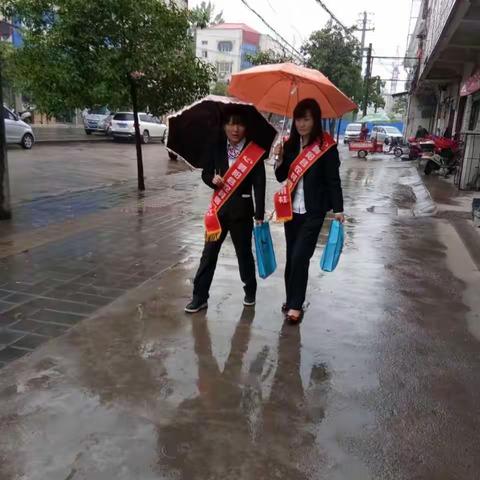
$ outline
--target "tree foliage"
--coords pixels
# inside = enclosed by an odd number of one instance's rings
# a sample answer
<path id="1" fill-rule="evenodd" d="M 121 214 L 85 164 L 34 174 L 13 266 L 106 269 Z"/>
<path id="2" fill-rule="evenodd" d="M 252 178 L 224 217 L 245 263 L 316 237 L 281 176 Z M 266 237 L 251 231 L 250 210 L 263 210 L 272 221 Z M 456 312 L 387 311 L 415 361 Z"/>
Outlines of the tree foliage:
<path id="1" fill-rule="evenodd" d="M 208 93 L 210 83 L 214 77 L 212 68 L 195 58 L 190 38 L 187 34 L 189 23 L 189 13 L 160 1 L 142 0 L 97 0 L 93 1 L 73 0 L 2 0 L 0 12 L 6 16 L 19 18 L 23 25 L 24 45 L 13 53 L 7 69 L 9 77 L 13 78 L 17 87 L 33 97 L 38 108 L 47 113 L 52 114 L 79 107 L 97 105 L 108 105 L 113 109 L 131 106 L 131 85 L 134 80 L 138 94 L 139 108 L 159 114 L 178 109 L 190 102 Z"/>
<path id="2" fill-rule="evenodd" d="M 212 2 L 208 1 L 209 2 L 202 1 L 200 5 L 195 7 L 191 11 L 191 20 L 195 27 L 202 29 L 206 28 L 210 26 L 219 24 L 224 23 L 223 14 L 223 10 L 218 13 L 215 12 L 215 6 Z"/>
<path id="3" fill-rule="evenodd" d="M 226 96 L 228 96 L 228 84 L 224 82 L 219 81 L 214 84 L 214 85 L 211 90 L 211 93 L 215 95 Z"/>
<path id="4" fill-rule="evenodd" d="M 406 95 L 402 95 L 396 99 L 393 106 L 392 111 L 394 114 L 401 115 L 402 117 L 406 115 L 408 106 L 408 96 Z"/>
<path id="5" fill-rule="evenodd" d="M 347 36 L 344 30 L 336 24 L 330 22 L 322 29 L 312 33 L 309 39 L 302 47 L 302 53 L 307 57 L 307 66 L 314 68 L 320 71 L 325 75 L 340 89 L 348 96 L 352 98 L 355 102 L 359 103 L 363 95 L 363 83 L 361 73 L 361 47 L 359 42 L 352 35 L 353 27 Z"/>
<path id="6" fill-rule="evenodd" d="M 280 53 L 271 50 L 265 51 L 260 51 L 254 54 L 246 54 L 246 60 L 255 66 L 259 65 L 274 64 L 289 62 L 293 62 L 293 57 L 286 52 Z"/>
<path id="7" fill-rule="evenodd" d="M 369 82 L 369 86 L 368 105 L 373 106 L 376 114 L 379 108 L 384 108 L 386 103 L 382 93 L 385 86 L 385 82 L 381 80 L 380 76 L 376 76 L 371 78 Z"/>

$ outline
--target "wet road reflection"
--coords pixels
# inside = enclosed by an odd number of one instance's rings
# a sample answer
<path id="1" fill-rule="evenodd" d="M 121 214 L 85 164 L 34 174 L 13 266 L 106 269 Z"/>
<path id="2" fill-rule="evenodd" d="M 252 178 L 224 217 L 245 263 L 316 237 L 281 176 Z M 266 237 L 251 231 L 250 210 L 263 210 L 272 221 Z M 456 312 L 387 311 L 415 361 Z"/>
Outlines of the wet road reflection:
<path id="1" fill-rule="evenodd" d="M 278 341 L 277 358 L 269 393 L 264 397 L 263 383 L 268 352 L 267 346 L 261 349 L 249 365 L 244 365 L 245 354 L 248 349 L 252 325 L 255 315 L 254 309 L 244 309 L 231 340 L 230 351 L 222 370 L 214 356 L 207 319 L 203 317 L 192 320 L 192 333 L 194 337 L 194 347 L 198 362 L 198 395 L 182 401 L 172 422 L 158 429 L 158 446 L 162 471 L 179 473 L 181 479 L 210 478 L 277 478 L 303 479 L 311 467 L 307 460 L 315 447 L 314 428 L 324 417 L 323 403 L 329 376 L 323 365 L 310 366 L 311 376 L 305 391 L 300 373 L 301 363 L 301 343 L 300 330 L 285 326 L 281 329 Z"/>

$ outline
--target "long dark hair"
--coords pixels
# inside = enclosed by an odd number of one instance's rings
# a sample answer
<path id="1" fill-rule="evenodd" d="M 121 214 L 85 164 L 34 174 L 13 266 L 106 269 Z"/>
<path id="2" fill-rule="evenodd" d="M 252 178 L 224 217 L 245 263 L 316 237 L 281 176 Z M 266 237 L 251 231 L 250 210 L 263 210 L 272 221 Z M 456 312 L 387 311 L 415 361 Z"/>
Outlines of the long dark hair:
<path id="1" fill-rule="evenodd" d="M 300 147 L 300 135 L 295 124 L 295 120 L 304 117 L 309 111 L 312 116 L 314 121 L 313 128 L 308 141 L 307 145 L 310 145 L 318 140 L 322 145 L 323 139 L 322 118 L 321 109 L 317 101 L 314 99 L 308 98 L 310 99 L 305 99 L 299 102 L 295 108 L 293 114 L 293 121 L 289 138 L 284 146 L 285 152 L 288 155 L 297 155 Z"/>

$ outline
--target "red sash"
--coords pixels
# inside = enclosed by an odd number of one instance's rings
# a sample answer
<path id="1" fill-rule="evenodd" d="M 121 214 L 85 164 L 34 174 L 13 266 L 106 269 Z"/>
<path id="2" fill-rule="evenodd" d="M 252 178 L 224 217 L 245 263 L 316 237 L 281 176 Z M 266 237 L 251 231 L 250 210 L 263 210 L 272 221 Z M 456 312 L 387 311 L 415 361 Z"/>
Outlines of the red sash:
<path id="1" fill-rule="evenodd" d="M 329 134 L 324 133 L 322 146 L 318 141 L 303 149 L 296 159 L 292 163 L 290 166 L 286 183 L 274 196 L 274 203 L 277 221 L 282 222 L 290 221 L 293 217 L 293 210 L 292 193 L 300 180 L 307 170 L 314 165 L 316 161 L 320 159 L 330 148 L 337 144 Z"/>
<path id="2" fill-rule="evenodd" d="M 221 208 L 237 189 L 243 181 L 248 175 L 265 153 L 266 151 L 251 141 L 244 150 L 240 154 L 235 162 L 228 170 L 224 176 L 224 183 L 222 187 L 214 192 L 208 211 L 205 215 L 204 220 L 206 231 L 206 242 L 215 241 L 220 238 L 222 230 L 218 216 L 218 212 Z"/>

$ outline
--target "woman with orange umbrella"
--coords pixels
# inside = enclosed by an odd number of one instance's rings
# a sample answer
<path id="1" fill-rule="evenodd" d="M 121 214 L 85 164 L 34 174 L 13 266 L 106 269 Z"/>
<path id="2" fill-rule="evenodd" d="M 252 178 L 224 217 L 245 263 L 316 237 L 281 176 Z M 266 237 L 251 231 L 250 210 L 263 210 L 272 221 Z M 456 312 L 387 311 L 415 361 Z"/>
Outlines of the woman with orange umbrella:
<path id="1" fill-rule="evenodd" d="M 318 102 L 313 99 L 304 99 L 297 104 L 293 112 L 293 123 L 289 138 L 284 145 L 278 143 L 274 152 L 277 157 L 275 172 L 278 182 L 287 182 L 274 197 L 277 220 L 285 222 L 286 254 L 285 282 L 286 290 L 286 301 L 282 307 L 288 322 L 294 324 L 300 323 L 303 317 L 303 309 L 308 281 L 308 272 L 310 260 L 314 252 L 323 223 L 327 212 L 333 209 L 335 218 L 343 223 L 345 218 L 343 212 L 343 197 L 339 170 L 340 162 L 336 144 L 330 135 L 322 131 L 322 114 Z"/>

